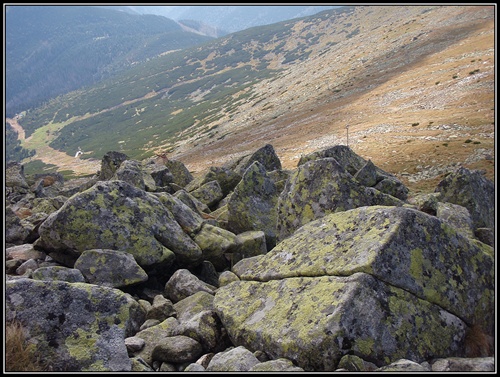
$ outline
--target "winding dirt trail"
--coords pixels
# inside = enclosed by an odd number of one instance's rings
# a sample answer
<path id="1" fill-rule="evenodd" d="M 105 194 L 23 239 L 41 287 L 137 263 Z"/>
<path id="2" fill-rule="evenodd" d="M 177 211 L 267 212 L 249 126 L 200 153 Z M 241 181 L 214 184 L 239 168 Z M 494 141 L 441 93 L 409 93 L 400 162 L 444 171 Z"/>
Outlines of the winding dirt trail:
<path id="1" fill-rule="evenodd" d="M 31 140 L 33 135 L 27 138 L 25 136 L 25 131 L 15 118 L 6 118 L 6 122 L 17 132 L 18 138 L 26 149 L 36 149 L 36 155 L 21 162 L 26 163 L 33 159 L 38 159 L 47 164 L 56 165 L 59 171 L 69 170 L 74 172 L 75 175 L 86 175 L 98 173 L 96 172 L 100 170 L 101 161 L 93 159 L 82 159 L 78 157 L 70 156 L 63 152 L 58 151 L 50 147 L 46 144 L 40 145 L 39 143 L 36 148 L 32 146 Z"/>

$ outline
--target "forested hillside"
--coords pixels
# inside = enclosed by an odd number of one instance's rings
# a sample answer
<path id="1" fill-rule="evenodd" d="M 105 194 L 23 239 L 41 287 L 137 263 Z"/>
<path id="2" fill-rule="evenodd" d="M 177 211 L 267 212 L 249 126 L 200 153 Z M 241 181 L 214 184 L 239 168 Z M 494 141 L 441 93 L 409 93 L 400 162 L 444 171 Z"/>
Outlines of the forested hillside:
<path id="1" fill-rule="evenodd" d="M 157 56 L 162 53 L 185 48 L 205 42 L 213 38 L 186 31 L 174 21 L 161 16 L 149 15 L 135 15 L 116 10 L 85 6 L 31 6 L 10 5 L 5 8 L 6 31 L 5 40 L 6 110 L 8 116 L 41 104 L 58 95 L 96 83 L 136 64 Z"/>

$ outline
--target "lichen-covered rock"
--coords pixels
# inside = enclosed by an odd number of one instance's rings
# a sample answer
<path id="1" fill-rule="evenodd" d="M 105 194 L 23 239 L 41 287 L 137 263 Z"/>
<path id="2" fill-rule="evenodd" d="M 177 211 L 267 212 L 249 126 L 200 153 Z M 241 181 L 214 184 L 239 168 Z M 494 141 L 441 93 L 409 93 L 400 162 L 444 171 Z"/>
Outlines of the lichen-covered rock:
<path id="1" fill-rule="evenodd" d="M 152 353 L 157 344 L 159 344 L 164 338 L 173 336 L 180 335 L 179 327 L 179 323 L 175 317 L 169 317 L 157 325 L 149 327 L 140 331 L 135 334 L 136 337 L 144 340 L 144 346 L 140 350 L 133 353 L 133 357 L 138 357 L 144 360 L 149 366 L 153 365 Z"/>
<path id="2" fill-rule="evenodd" d="M 269 250 L 276 244 L 276 226 L 277 218 L 276 207 L 279 193 L 272 179 L 270 179 L 264 166 L 256 160 L 245 172 L 241 180 L 236 187 L 227 204 L 228 214 L 228 219 L 227 228 L 232 232 L 236 234 L 242 233 L 246 231 L 263 231 L 266 236 L 266 242 Z"/>
<path id="3" fill-rule="evenodd" d="M 464 319 L 469 324 L 480 324 L 487 333 L 494 333 L 494 253 L 491 247 L 463 236 L 445 222 L 435 217 L 410 208 L 396 207 L 368 206 L 329 215 L 305 225 L 264 255 L 242 260 L 232 268 L 241 279 L 265 281 L 302 276 L 347 276 L 357 272 L 369 273 L 379 279 L 437 305 Z"/>
<path id="4" fill-rule="evenodd" d="M 211 360 L 205 371 L 220 372 L 239 372 L 250 371 L 250 369 L 260 362 L 249 350 L 242 346 L 238 346 L 229 350 L 217 353 Z"/>
<path id="5" fill-rule="evenodd" d="M 138 303 L 129 295 L 115 289 L 84 283 L 70 283 L 62 281 L 43 281 L 28 279 L 6 281 L 5 287 L 6 321 L 19 320 L 27 331 L 27 338 L 36 344 L 36 349 L 43 358 L 48 361 L 53 371 L 131 371 L 131 365 L 123 339 L 136 333 L 144 319 L 145 314 Z"/>
<path id="6" fill-rule="evenodd" d="M 402 359 L 391 363 L 391 364 L 384 366 L 375 370 L 378 372 L 430 372 L 430 370 L 422 365 L 411 360 Z"/>
<path id="7" fill-rule="evenodd" d="M 409 190 L 402 182 L 393 175 L 371 164 L 353 151 L 348 146 L 342 145 L 338 145 L 313 152 L 300 158 L 298 167 L 310 161 L 325 158 L 334 158 L 347 172 L 353 176 L 358 176 L 360 184 L 367 186 L 374 187 L 378 190 L 402 200 L 406 200 Z M 373 184 L 373 176 L 375 173 L 375 184 Z"/>
<path id="8" fill-rule="evenodd" d="M 179 186 L 184 187 L 193 180 L 193 176 L 182 162 L 177 160 L 168 159 L 165 164 L 169 170 L 173 177 L 173 182 Z"/>
<path id="9" fill-rule="evenodd" d="M 231 260 L 232 264 L 235 264 L 242 259 L 264 254 L 267 252 L 267 248 L 266 244 L 265 233 L 261 231 L 249 231 L 238 234 L 236 237 L 238 246 L 235 252 L 231 254 L 232 259 Z"/>
<path id="10" fill-rule="evenodd" d="M 159 342 L 154 348 L 152 354 L 152 359 L 164 362 L 183 363 L 192 362 L 202 355 L 203 350 L 201 344 L 192 338 L 182 335 L 178 335 L 176 336 L 166 337 Z"/>
<path id="11" fill-rule="evenodd" d="M 32 275 L 32 279 L 39 280 L 46 280 L 50 281 L 55 280 L 59 280 L 73 283 L 76 282 L 85 282 L 85 279 L 83 275 L 80 270 L 73 268 L 69 268 L 62 266 L 47 266 L 45 267 L 40 267 L 33 271 Z"/>
<path id="12" fill-rule="evenodd" d="M 182 229 L 165 206 L 153 195 L 122 181 L 99 182 L 91 188 L 70 198 L 59 210 L 51 214 L 39 227 L 40 238 L 36 243 L 37 248 L 47 251 L 54 259 L 71 267 L 83 251 L 91 249 L 108 249 L 124 251 L 132 254 L 139 265 L 146 269 L 157 264 L 169 265 L 175 259 L 181 263 L 192 264 L 199 264 L 202 253 L 200 249 Z"/>
<path id="13" fill-rule="evenodd" d="M 282 240 L 289 236 L 302 225 L 331 213 L 347 210 L 371 204 L 371 200 L 365 193 L 365 187 L 361 185 L 333 158 L 325 158 L 311 161 L 301 165 L 292 173 L 279 197 L 277 204 L 277 239 Z"/>
<path id="14" fill-rule="evenodd" d="M 205 223 L 197 234 L 192 238 L 200 248 L 203 254 L 203 259 L 211 262 L 217 270 L 221 271 L 228 267 L 230 258 L 226 257 L 226 254 L 231 254 L 238 249 L 239 244 L 237 236 L 233 233 L 227 230 Z"/>
<path id="15" fill-rule="evenodd" d="M 164 295 L 175 303 L 200 291 L 203 291 L 214 295 L 215 288 L 197 278 L 196 276 L 191 273 L 186 269 L 178 269 L 167 282 L 164 289 Z"/>
<path id="16" fill-rule="evenodd" d="M 199 211 L 193 209 L 177 197 L 164 192 L 157 195 L 160 201 L 160 202 L 164 204 L 172 214 L 179 225 L 180 225 L 184 232 L 191 236 L 199 232 L 204 222 L 203 218 L 199 215 Z M 182 190 L 178 193 L 185 192 L 185 191 Z M 196 206 L 193 204 L 194 208 Z"/>
<path id="17" fill-rule="evenodd" d="M 495 187 L 493 182 L 489 180 L 478 170 L 470 170 L 462 167 L 457 170 L 447 175 L 438 185 L 435 191 L 440 193 L 440 201 L 454 203 L 462 206 L 468 209 L 472 218 L 474 224 L 474 228 L 495 228 Z"/>
<path id="18" fill-rule="evenodd" d="M 111 179 L 124 181 L 142 190 L 146 190 L 146 182 L 144 178 L 145 174 L 142 170 L 142 166 L 139 161 L 131 160 L 125 160 L 120 165 Z M 152 176 L 148 178 L 152 180 Z M 149 191 L 154 191 L 153 189 Z"/>
<path id="19" fill-rule="evenodd" d="M 448 358 L 443 358 L 435 360 L 432 366 L 432 372 L 495 372 L 495 357 L 462 358 L 458 357 L 450 357 Z"/>
<path id="20" fill-rule="evenodd" d="M 22 225 L 20 218 L 16 214 L 10 207 L 5 207 L 5 242 L 8 244 L 17 245 L 21 245 L 25 243 L 30 233 L 30 229 Z"/>
<path id="21" fill-rule="evenodd" d="M 462 348 L 466 325 L 458 318 L 439 307 L 404 290 L 385 283 L 366 273 L 356 273 L 348 277 L 325 276 L 289 278 L 264 282 L 246 281 L 234 282 L 218 289 L 214 299 L 214 305 L 233 343 L 251 350 L 264 350 L 273 359 L 284 357 L 305 370 L 334 371 L 343 355 L 352 353 L 381 366 L 402 358 L 420 361 L 443 354 L 458 354 Z"/>
<path id="22" fill-rule="evenodd" d="M 18 162 L 12 162 L 7 163 L 5 167 L 5 191 L 6 201 L 9 203 L 15 203 L 22 199 L 30 190 L 30 188 L 26 180 L 24 173 L 24 166 Z"/>
<path id="23" fill-rule="evenodd" d="M 354 178 L 356 178 L 360 184 L 369 187 L 375 186 L 377 183 L 377 172 L 376 167 L 370 159 L 367 163 L 354 174 Z"/>
<path id="24" fill-rule="evenodd" d="M 451 226 L 466 236 L 470 238 L 475 238 L 473 223 L 469 211 L 465 207 L 451 203 L 438 202 L 436 206 L 436 217 L 437 217 L 445 221 Z"/>
<path id="25" fill-rule="evenodd" d="M 130 159 L 127 155 L 123 153 L 115 151 L 108 151 L 103 157 L 101 163 L 101 169 L 99 173 L 99 180 L 110 180 L 113 176 L 122 163 L 124 161 Z"/>
<path id="26" fill-rule="evenodd" d="M 241 180 L 242 176 L 234 171 L 225 167 L 210 167 L 206 174 L 202 178 L 200 181 L 200 187 L 204 184 L 212 181 L 216 181 L 218 182 L 224 196 L 228 195 L 236 186 L 239 182 Z"/>
<path id="27" fill-rule="evenodd" d="M 74 263 L 74 268 L 80 270 L 88 283 L 115 288 L 124 287 L 137 284 L 148 280 L 148 275 L 136 262 L 132 254 L 123 251 L 104 249 L 90 249 L 83 252 Z"/>
<path id="28" fill-rule="evenodd" d="M 259 363 L 252 367 L 249 371 L 252 372 L 303 372 L 303 369 L 294 365 L 290 360 L 284 358 L 280 358 L 275 360 L 271 360 Z"/>
<path id="29" fill-rule="evenodd" d="M 282 167 L 281 162 L 275 151 L 273 146 L 270 144 L 266 144 L 265 146 L 260 148 L 253 153 L 245 156 L 235 161 L 229 163 L 225 167 L 230 169 L 237 173 L 238 175 L 243 176 L 247 168 L 251 166 L 256 161 L 260 163 L 268 173 L 275 170 L 281 170 Z"/>
<path id="30" fill-rule="evenodd" d="M 214 180 L 203 184 L 203 185 L 196 189 L 190 192 L 191 195 L 203 203 L 210 208 L 214 208 L 224 196 L 221 188 L 218 182 Z"/>

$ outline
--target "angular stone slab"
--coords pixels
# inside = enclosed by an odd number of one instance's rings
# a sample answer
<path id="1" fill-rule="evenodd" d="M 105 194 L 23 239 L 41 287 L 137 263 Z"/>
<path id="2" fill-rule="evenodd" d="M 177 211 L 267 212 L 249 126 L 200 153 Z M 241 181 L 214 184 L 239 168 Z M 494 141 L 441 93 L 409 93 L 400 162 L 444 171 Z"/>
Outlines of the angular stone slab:
<path id="1" fill-rule="evenodd" d="M 423 299 L 436 304 L 465 320 L 469 324 L 478 324 L 492 334 L 494 327 L 494 265 L 493 250 L 490 246 L 467 238 L 438 218 L 410 208 L 396 207 L 370 206 L 332 214 L 305 225 L 265 255 L 241 260 L 232 269 L 241 279 L 265 281 L 302 276 L 346 276 L 359 272 L 368 273 L 387 283 L 408 291 Z"/>
<path id="2" fill-rule="evenodd" d="M 381 367 L 402 358 L 421 361 L 441 355 L 460 354 L 467 325 L 458 318 L 438 306 L 421 299 L 404 290 L 386 284 L 365 273 L 357 273 L 349 277 L 335 277 L 331 276 L 290 278 L 265 282 L 238 281 L 219 288 L 214 299 L 214 305 L 233 343 L 245 347 L 251 351 L 266 350 L 271 359 L 286 358 L 305 370 L 333 371 L 345 354 L 354 354 Z"/>

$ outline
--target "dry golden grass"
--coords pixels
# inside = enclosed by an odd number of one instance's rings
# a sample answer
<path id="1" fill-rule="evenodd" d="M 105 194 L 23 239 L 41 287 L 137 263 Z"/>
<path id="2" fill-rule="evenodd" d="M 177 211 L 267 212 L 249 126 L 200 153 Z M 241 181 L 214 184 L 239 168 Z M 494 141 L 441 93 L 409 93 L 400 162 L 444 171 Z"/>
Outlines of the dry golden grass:
<path id="1" fill-rule="evenodd" d="M 25 331 L 21 323 L 17 321 L 12 321 L 5 324 L 5 371 L 12 372 L 35 372 L 48 371 L 49 369 L 42 361 L 40 357 L 36 355 L 35 346 L 27 341 Z"/>

